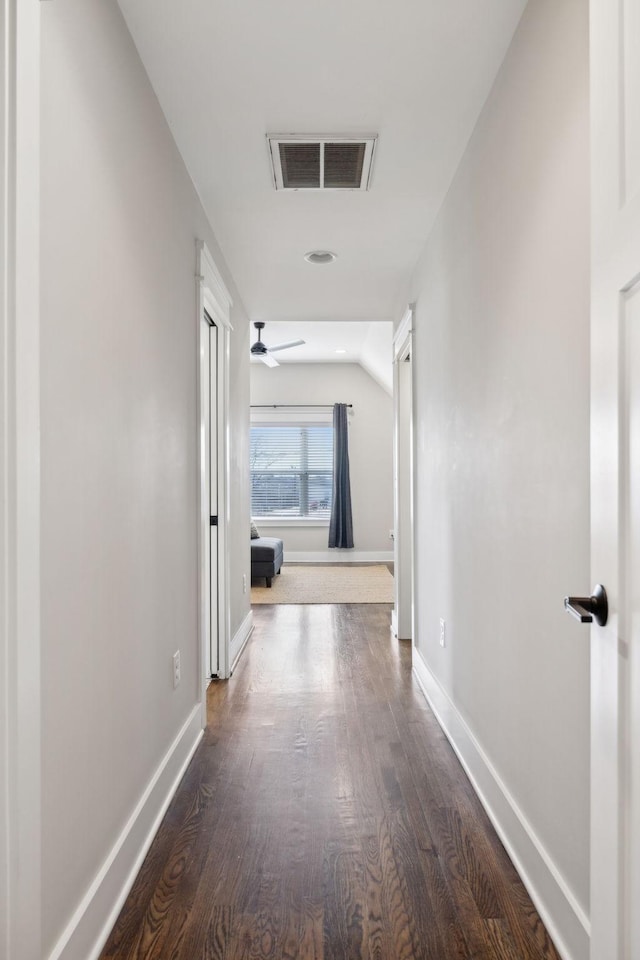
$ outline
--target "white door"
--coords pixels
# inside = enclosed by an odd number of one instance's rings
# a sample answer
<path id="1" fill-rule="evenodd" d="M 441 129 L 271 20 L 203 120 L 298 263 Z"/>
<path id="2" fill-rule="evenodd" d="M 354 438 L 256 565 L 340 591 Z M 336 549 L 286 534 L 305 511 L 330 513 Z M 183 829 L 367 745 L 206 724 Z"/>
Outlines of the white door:
<path id="1" fill-rule="evenodd" d="M 591 805 L 591 960 L 637 960 L 640 956 L 640 682 L 640 0 L 591 0 L 592 208 L 592 581 L 605 585 L 609 598 L 609 619 L 605 627 L 591 626 L 591 704 L 592 770 Z"/>
<path id="2" fill-rule="evenodd" d="M 207 594 L 204 613 L 205 621 L 206 651 L 205 673 L 207 678 L 219 675 L 219 631 L 218 627 L 219 613 L 218 588 L 218 482 L 217 393 L 217 328 L 205 313 L 202 320 L 203 328 L 202 334 L 204 347 L 201 371 L 204 437 L 203 461 L 205 469 L 204 482 L 208 506 L 206 513 L 207 529 L 205 533 L 204 581 L 207 586 Z"/>

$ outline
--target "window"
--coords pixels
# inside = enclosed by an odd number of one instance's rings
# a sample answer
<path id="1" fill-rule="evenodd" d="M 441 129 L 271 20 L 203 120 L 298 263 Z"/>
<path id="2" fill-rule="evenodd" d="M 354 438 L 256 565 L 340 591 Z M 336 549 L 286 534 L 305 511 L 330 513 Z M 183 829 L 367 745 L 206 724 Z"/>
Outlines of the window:
<path id="1" fill-rule="evenodd" d="M 328 424 L 290 423 L 252 425 L 250 454 L 251 474 L 251 512 L 254 517 L 295 519 L 300 518 L 329 519 L 331 511 L 333 462 L 333 428 Z"/>

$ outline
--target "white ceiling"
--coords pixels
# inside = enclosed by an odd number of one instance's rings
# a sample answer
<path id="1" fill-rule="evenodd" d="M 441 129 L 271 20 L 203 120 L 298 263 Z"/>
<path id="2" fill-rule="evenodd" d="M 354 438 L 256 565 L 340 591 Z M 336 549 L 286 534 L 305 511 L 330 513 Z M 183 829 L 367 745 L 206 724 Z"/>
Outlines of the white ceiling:
<path id="1" fill-rule="evenodd" d="M 270 321 L 262 332 L 262 340 L 269 347 L 296 339 L 306 340 L 304 345 L 277 352 L 274 356 L 280 364 L 297 363 L 358 363 L 391 395 L 393 378 L 392 353 L 393 326 L 391 322 L 330 321 L 326 322 L 308 321 Z M 251 342 L 255 342 L 259 335 L 252 327 Z M 261 360 L 252 357 L 252 363 L 261 364 Z"/>
<path id="2" fill-rule="evenodd" d="M 420 252 L 525 5 L 525 0 L 179 0 L 118 0 L 251 319 L 365 320 L 393 318 L 399 308 L 399 299 Z M 379 134 L 370 192 L 311 193 L 274 190 L 265 135 L 269 132 Z M 326 248 L 338 254 L 337 262 L 317 267 L 304 261 L 305 252 Z"/>

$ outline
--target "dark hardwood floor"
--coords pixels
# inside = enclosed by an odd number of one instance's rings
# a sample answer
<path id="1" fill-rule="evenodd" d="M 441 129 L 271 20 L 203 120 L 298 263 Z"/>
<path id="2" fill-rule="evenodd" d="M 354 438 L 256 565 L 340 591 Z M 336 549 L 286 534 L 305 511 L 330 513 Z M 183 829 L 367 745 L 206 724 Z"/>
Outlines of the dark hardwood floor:
<path id="1" fill-rule="evenodd" d="M 233 678 L 210 687 L 210 724 L 101 957 L 105 960 L 282 960 L 539 960 L 558 960 L 553 944 L 450 747 L 410 674 L 410 645 L 391 640 L 388 607 L 380 605 L 264 606 L 254 608 L 255 632 Z"/>

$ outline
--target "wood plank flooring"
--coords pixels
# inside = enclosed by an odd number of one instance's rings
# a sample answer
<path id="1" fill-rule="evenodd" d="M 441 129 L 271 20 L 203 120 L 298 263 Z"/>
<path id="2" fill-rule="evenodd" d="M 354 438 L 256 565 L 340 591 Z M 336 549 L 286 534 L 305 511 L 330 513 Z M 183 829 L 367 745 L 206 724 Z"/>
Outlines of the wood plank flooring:
<path id="1" fill-rule="evenodd" d="M 450 747 L 410 674 L 410 646 L 391 639 L 388 607 L 380 605 L 254 607 L 255 632 L 233 678 L 210 687 L 210 724 L 101 956 L 105 960 L 396 960 L 559 960 L 553 944 Z"/>

